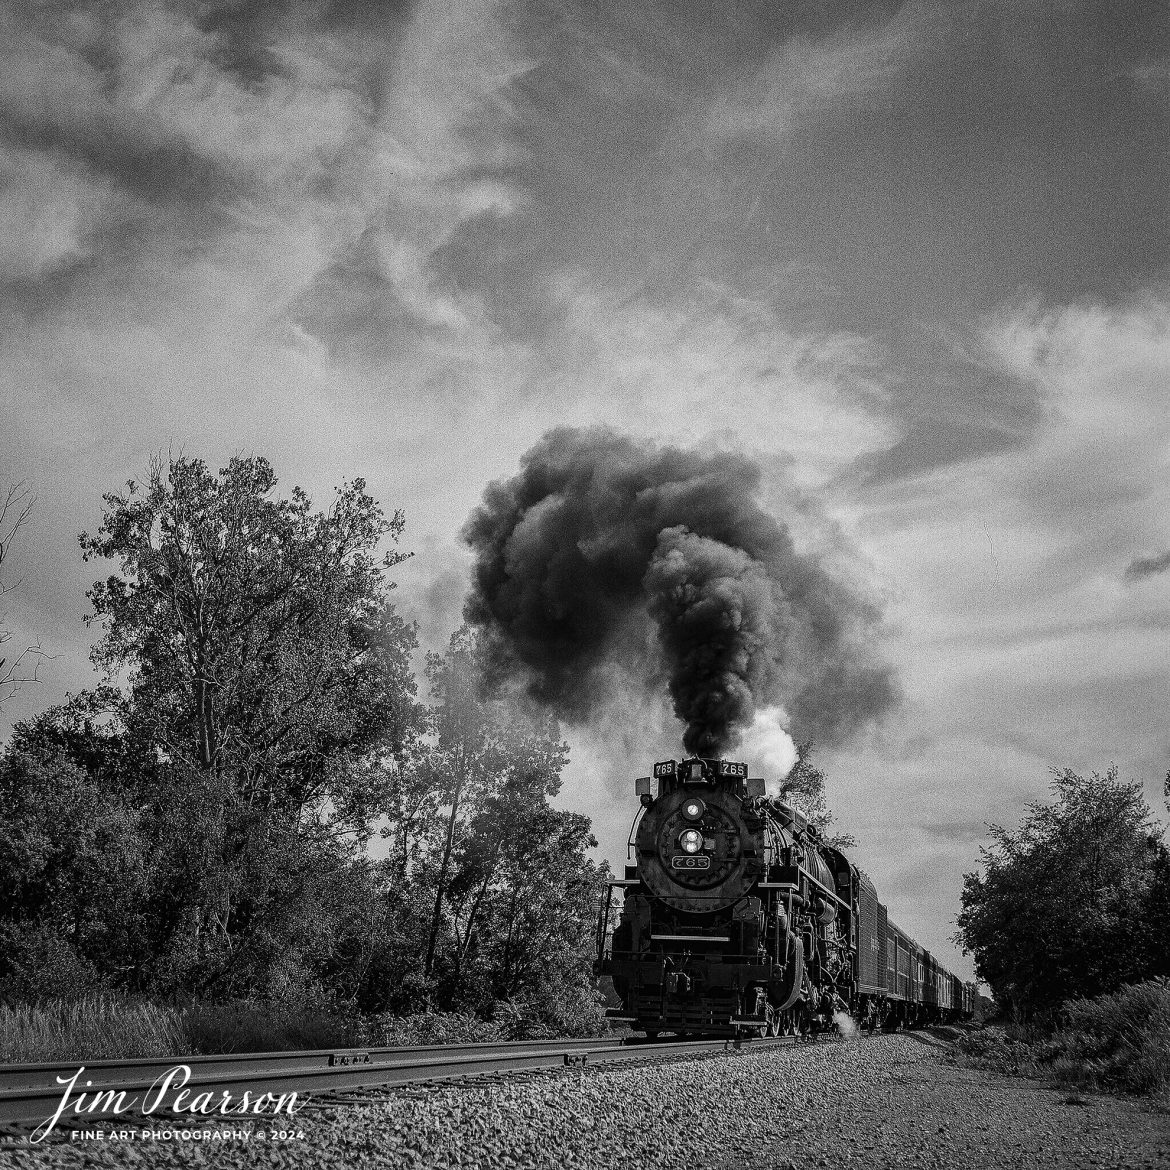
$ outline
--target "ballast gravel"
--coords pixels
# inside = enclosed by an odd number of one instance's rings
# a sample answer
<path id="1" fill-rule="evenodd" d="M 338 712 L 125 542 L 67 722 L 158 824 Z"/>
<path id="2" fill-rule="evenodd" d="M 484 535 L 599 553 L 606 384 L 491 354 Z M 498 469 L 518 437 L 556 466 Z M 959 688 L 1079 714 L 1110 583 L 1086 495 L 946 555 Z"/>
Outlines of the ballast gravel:
<path id="1" fill-rule="evenodd" d="M 10 1147 L 0 1152 L 0 1167 L 315 1167 L 495 1170 L 690 1168 L 697 1170 L 810 1170 L 815 1167 L 982 1170 L 1099 1167 L 1170 1168 L 1170 1113 L 1147 1103 L 1097 1095 L 1074 1096 L 1037 1081 L 1003 1077 L 949 1063 L 949 1042 L 917 1032 L 780 1050 L 743 1051 L 711 1058 L 631 1067 L 590 1068 L 413 1090 L 354 1106 L 307 1107 L 289 1123 L 253 1125 L 244 1139 L 222 1136 L 228 1125 L 199 1129 L 200 1136 L 161 1138 L 78 1138 L 46 1147 Z"/>

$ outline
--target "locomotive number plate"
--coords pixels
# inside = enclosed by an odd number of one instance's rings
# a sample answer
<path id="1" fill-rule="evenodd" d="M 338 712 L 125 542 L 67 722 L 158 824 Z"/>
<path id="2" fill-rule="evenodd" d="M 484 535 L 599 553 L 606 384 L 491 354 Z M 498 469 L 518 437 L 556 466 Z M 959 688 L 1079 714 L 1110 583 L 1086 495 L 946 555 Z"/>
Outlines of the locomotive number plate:
<path id="1" fill-rule="evenodd" d="M 704 855 L 679 855 L 673 857 L 671 861 L 672 868 L 679 869 L 706 870 L 710 868 L 710 858 Z"/>
<path id="2" fill-rule="evenodd" d="M 747 767 L 745 763 L 726 761 L 722 759 L 719 763 L 720 775 L 734 777 L 747 777 Z"/>

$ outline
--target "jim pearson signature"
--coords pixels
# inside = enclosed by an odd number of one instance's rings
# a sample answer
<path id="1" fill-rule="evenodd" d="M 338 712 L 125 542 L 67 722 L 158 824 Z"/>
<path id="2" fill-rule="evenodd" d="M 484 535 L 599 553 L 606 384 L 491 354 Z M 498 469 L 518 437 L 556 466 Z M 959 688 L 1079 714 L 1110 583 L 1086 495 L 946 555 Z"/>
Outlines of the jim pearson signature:
<path id="1" fill-rule="evenodd" d="M 53 1115 L 35 1129 L 30 1137 L 31 1144 L 43 1142 L 54 1130 L 62 1117 L 68 1114 L 79 1116 L 111 1113 L 119 1116 L 139 1107 L 142 1116 L 151 1116 L 160 1108 L 169 1108 L 172 1112 L 221 1116 L 293 1114 L 297 1107 L 297 1093 L 293 1091 L 279 1095 L 268 1092 L 256 1095 L 246 1090 L 238 1096 L 227 1090 L 220 1090 L 218 1101 L 214 1090 L 194 1092 L 185 1088 L 192 1075 L 190 1066 L 180 1064 L 161 1073 L 143 1095 L 108 1089 L 89 1093 L 77 1090 L 77 1084 L 86 1068 L 82 1065 L 72 1077 L 57 1077 L 55 1081 L 65 1089 Z M 92 1089 L 92 1081 L 86 1080 L 85 1089 Z"/>

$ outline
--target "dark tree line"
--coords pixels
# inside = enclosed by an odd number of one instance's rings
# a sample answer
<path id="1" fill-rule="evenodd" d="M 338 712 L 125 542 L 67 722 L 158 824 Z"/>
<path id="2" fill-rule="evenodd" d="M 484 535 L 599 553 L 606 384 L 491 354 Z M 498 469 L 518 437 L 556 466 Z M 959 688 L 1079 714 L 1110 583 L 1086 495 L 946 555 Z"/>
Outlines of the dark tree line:
<path id="1" fill-rule="evenodd" d="M 1032 804 L 1017 831 L 991 825 L 992 847 L 981 851 L 982 872 L 966 874 L 956 942 L 975 957 L 978 975 L 991 986 L 998 1003 L 1019 1021 L 1052 1022 L 1066 1001 L 1109 994 L 1124 985 L 1170 975 L 1170 849 L 1144 798 L 1141 784 L 1121 782 L 1115 769 L 1085 778 L 1065 769 L 1054 776 L 1052 804 Z M 1170 776 L 1165 791 L 1170 808 Z"/>
<path id="2" fill-rule="evenodd" d="M 358 480 L 341 486 L 328 510 L 316 511 L 300 489 L 281 499 L 272 469 L 263 458 L 235 458 L 217 477 L 199 460 L 179 458 L 153 463 L 145 482 L 107 496 L 101 527 L 80 539 L 85 558 L 113 567 L 88 593 L 100 638 L 91 655 L 105 683 L 18 726 L 0 754 L 0 996 L 24 998 L 99 990 L 223 999 L 244 997 L 347 1007 L 365 1012 L 458 1008 L 487 1012 L 504 999 L 580 1020 L 594 1010 L 589 972 L 592 920 L 603 872 L 585 855 L 592 842 L 587 819 L 551 807 L 567 754 L 554 726 L 507 700 L 482 694 L 475 638 L 465 629 L 427 667 L 428 694 L 420 699 L 412 668 L 416 634 L 393 606 L 390 572 L 404 555 L 381 551 L 404 532 L 402 514 L 386 515 Z"/>

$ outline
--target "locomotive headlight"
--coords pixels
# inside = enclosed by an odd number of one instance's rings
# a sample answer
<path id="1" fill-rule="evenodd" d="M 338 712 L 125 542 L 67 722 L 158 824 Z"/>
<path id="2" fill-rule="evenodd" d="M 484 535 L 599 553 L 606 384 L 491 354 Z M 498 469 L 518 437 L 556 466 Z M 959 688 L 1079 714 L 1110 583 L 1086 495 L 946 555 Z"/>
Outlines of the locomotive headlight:
<path id="1" fill-rule="evenodd" d="M 685 853 L 690 854 L 695 854 L 702 848 L 703 842 L 703 836 L 701 832 L 696 829 L 691 828 L 685 830 L 680 834 L 679 841 L 680 846 Z"/>
<path id="2" fill-rule="evenodd" d="M 705 811 L 706 807 L 703 801 L 697 798 L 690 798 L 682 805 L 682 813 L 685 818 L 691 821 L 696 821 L 700 819 Z"/>

